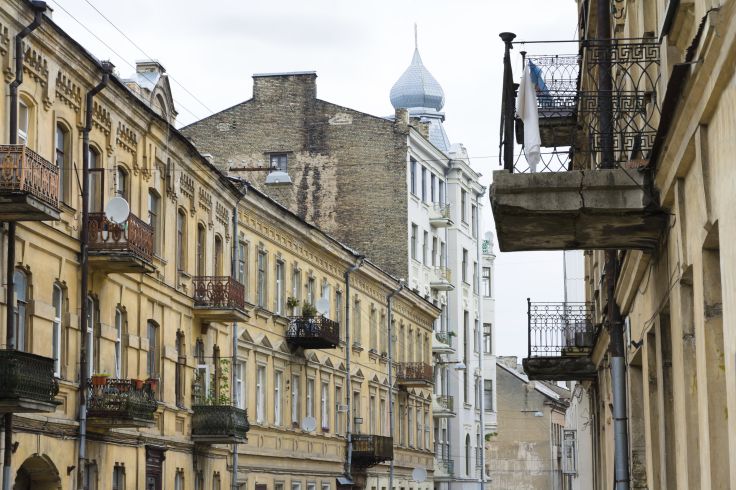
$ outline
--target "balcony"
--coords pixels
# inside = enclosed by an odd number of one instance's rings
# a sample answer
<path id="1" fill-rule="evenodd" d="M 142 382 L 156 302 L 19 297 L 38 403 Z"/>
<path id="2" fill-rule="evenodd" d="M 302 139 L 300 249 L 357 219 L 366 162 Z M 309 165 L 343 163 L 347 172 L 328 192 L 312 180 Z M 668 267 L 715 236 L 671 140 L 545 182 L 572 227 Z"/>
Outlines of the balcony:
<path id="1" fill-rule="evenodd" d="M 429 220 L 432 227 L 439 228 L 447 227 L 452 225 L 450 210 L 450 204 L 435 204 L 430 212 L 430 216 Z"/>
<path id="2" fill-rule="evenodd" d="M 434 476 L 435 480 L 445 478 L 449 478 L 454 476 L 454 460 L 450 459 L 436 458 L 435 461 L 435 467 Z"/>
<path id="3" fill-rule="evenodd" d="M 393 438 L 384 436 L 359 434 L 352 434 L 352 462 L 354 467 L 361 468 L 367 468 L 393 459 Z"/>
<path id="4" fill-rule="evenodd" d="M 434 417 L 440 418 L 455 417 L 454 404 L 454 397 L 449 395 L 433 395 L 433 399 L 432 408 Z"/>
<path id="5" fill-rule="evenodd" d="M 431 289 L 438 291 L 451 291 L 455 289 L 451 282 L 452 277 L 451 273 L 451 269 L 444 267 L 436 267 L 434 277 L 430 281 L 430 285 Z"/>
<path id="6" fill-rule="evenodd" d="M 245 290 L 243 285 L 230 276 L 194 276 L 192 280 L 194 295 L 194 315 L 203 322 L 222 322 L 245 321 L 249 318 L 245 310 Z"/>
<path id="7" fill-rule="evenodd" d="M 24 145 L 0 145 L 0 221 L 47 221 L 60 219 L 59 200 L 59 170 L 57 166 L 52 164 Z"/>
<path id="8" fill-rule="evenodd" d="M 109 220 L 104 213 L 89 213 L 89 263 L 96 270 L 100 270 L 109 273 L 147 273 L 155 270 L 152 261 L 154 236 L 152 227 L 131 213 L 126 221 L 120 225 Z"/>
<path id="9" fill-rule="evenodd" d="M 154 420 L 154 415 L 157 405 L 152 388 L 138 380 L 128 379 L 106 379 L 103 383 L 90 383 L 87 413 L 89 427 L 105 429 L 112 428 L 141 428 L 153 426 Z"/>
<path id="10" fill-rule="evenodd" d="M 433 384 L 433 370 L 431 365 L 420 362 L 410 362 L 406 363 L 398 363 L 396 377 L 398 386 L 408 387 L 411 386 L 424 387 Z"/>
<path id="11" fill-rule="evenodd" d="M 506 36 L 507 48 L 504 60 L 503 145 L 503 170 L 494 172 L 490 195 L 500 248 L 504 251 L 520 251 L 578 249 L 651 249 L 655 247 L 667 221 L 667 214 L 659 206 L 657 193 L 652 184 L 652 170 L 648 165 L 656 134 L 660 113 L 661 95 L 657 93 L 659 78 L 659 46 L 654 39 L 582 41 L 577 55 L 522 55 L 521 63 L 529 67 L 536 97 L 541 148 L 539 163 L 527 159 L 524 152 L 524 123 L 515 111 L 517 84 L 513 83 L 510 54 L 513 42 Z"/>
<path id="12" fill-rule="evenodd" d="M 289 343 L 306 349 L 334 349 L 339 343 L 339 323 L 322 316 L 304 317 L 291 317 L 289 325 L 286 334 L 286 338 Z"/>
<path id="13" fill-rule="evenodd" d="M 442 332 L 435 332 L 432 341 L 432 350 L 433 354 L 451 354 L 456 351 L 452 345 L 452 338 L 455 336 L 450 334 L 450 332 L 444 331 Z"/>
<path id="14" fill-rule="evenodd" d="M 19 413 L 54 412 L 58 403 L 55 398 L 59 390 L 58 383 L 54 375 L 54 359 L 48 358 L 22 351 L 2 349 L 0 353 L 0 413 Z"/>
<path id="15" fill-rule="evenodd" d="M 222 444 L 243 443 L 247 441 L 247 433 L 250 428 L 246 410 L 228 405 L 194 405 L 192 420 L 192 440 L 197 443 L 212 444 Z"/>
<path id="16" fill-rule="evenodd" d="M 524 371 L 531 380 L 561 381 L 595 379 L 597 371 L 591 357 L 599 329 L 593 325 L 594 312 L 592 303 L 532 303 L 528 300 L 528 357 L 523 360 Z"/>

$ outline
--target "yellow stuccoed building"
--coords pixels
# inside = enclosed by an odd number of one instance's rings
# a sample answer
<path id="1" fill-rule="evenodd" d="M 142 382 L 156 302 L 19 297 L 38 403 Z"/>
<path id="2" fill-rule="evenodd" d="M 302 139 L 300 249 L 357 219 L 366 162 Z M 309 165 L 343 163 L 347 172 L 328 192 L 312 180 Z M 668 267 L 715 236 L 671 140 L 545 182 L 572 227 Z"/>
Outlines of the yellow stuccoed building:
<path id="1" fill-rule="evenodd" d="M 134 77 L 124 80 L 114 74 L 92 100 L 89 145 L 88 289 L 81 291 L 82 184 L 88 92 L 102 81 L 104 66 L 45 16 L 22 41 L 22 82 L 17 87 L 17 145 L 10 145 L 11 84 L 17 80 L 15 37 L 34 20 L 34 3 L 11 0 L 0 5 L 0 60 L 7 87 L 0 103 L 0 220 L 4 221 L 0 251 L 3 277 L 1 333 L 0 359 L 0 412 L 12 415 L 12 436 L 2 476 L 16 489 L 127 488 L 230 489 L 234 473 L 240 488 L 252 490 L 326 490 L 350 483 L 380 490 L 388 487 L 391 460 L 396 488 L 429 489 L 433 465 L 431 331 L 439 310 L 406 288 L 394 295 L 390 338 L 387 298 L 400 281 L 284 209 L 243 182 L 224 176 L 174 128 L 175 108 L 163 66 L 155 62 L 139 63 Z M 13 284 L 12 336 L 8 336 L 6 285 Z M 426 482 L 411 481 L 414 468 L 430 469 Z M 389 418 L 391 392 L 394 398 L 395 425 L 392 439 Z M 114 210 L 124 199 L 131 214 Z M 88 327 L 84 333 L 81 318 L 84 301 Z M 393 390 L 389 378 L 390 357 L 393 361 Z"/>

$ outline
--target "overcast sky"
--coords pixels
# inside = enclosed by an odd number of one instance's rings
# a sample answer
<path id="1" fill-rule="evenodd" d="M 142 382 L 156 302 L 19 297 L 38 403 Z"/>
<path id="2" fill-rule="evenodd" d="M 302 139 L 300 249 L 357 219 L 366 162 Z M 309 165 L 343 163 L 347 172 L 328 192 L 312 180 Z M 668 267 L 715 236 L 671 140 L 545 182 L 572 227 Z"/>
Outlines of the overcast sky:
<path id="1" fill-rule="evenodd" d="M 503 46 L 497 33 L 511 30 L 524 40 L 573 39 L 577 21 L 575 0 L 274 0 L 266 1 L 240 0 L 130 0 L 123 2 L 88 0 L 49 0 L 55 21 L 98 58 L 112 60 L 123 78 L 133 73 L 135 60 L 157 58 L 172 79 L 172 88 L 179 115 L 179 127 L 250 98 L 253 73 L 316 70 L 319 98 L 378 116 L 394 113 L 389 100 L 389 89 L 410 63 L 414 45 L 413 23 L 418 23 L 419 47 L 424 63 L 446 91 L 446 130 L 453 143 L 463 143 L 469 151 L 473 167 L 484 175 L 483 184 L 489 185 L 492 172 L 498 169 L 498 144 Z M 562 253 L 498 253 L 495 280 L 496 302 L 497 354 L 526 356 L 526 297 L 539 301 L 562 301 Z M 495 231 L 487 199 L 483 219 L 484 228 Z M 93 9 L 93 5 L 140 48 L 142 52 Z M 545 52 L 539 44 L 526 48 L 531 53 Z"/>

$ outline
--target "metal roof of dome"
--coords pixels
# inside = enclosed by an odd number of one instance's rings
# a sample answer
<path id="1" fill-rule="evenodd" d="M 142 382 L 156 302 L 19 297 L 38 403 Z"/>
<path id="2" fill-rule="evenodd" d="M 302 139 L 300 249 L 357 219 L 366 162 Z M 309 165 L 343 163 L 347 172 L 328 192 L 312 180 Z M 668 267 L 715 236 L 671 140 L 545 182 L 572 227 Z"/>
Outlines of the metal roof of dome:
<path id="1" fill-rule="evenodd" d="M 444 93 L 439 83 L 425 67 L 422 62 L 418 49 L 415 47 L 414 54 L 410 65 L 393 86 L 390 92 L 390 99 L 394 108 L 430 108 L 440 112 L 444 104 Z"/>

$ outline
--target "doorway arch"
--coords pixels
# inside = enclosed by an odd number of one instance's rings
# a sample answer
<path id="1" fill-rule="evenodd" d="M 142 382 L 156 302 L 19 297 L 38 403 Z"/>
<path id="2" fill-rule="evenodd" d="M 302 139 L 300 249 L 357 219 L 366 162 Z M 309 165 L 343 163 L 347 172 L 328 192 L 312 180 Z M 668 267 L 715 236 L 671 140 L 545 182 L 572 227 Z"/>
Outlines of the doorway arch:
<path id="1" fill-rule="evenodd" d="M 57 490 L 62 488 L 59 473 L 52 460 L 46 455 L 34 454 L 26 459 L 17 471 L 15 481 L 13 486 L 13 490 Z"/>

